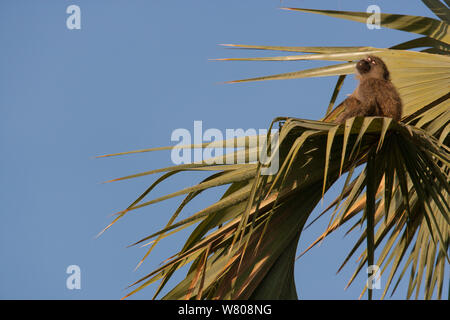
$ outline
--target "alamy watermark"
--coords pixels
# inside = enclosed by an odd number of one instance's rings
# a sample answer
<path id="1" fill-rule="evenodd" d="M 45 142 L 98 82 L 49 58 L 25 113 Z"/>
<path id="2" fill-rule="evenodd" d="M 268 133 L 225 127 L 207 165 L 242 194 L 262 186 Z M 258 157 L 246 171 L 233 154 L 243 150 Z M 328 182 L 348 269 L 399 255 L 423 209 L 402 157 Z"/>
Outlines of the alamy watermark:
<path id="1" fill-rule="evenodd" d="M 269 136 L 267 129 L 231 129 L 226 129 L 224 134 L 221 130 L 214 128 L 203 130 L 203 121 L 194 121 L 193 131 L 183 128 L 175 129 L 171 135 L 171 141 L 176 142 L 180 142 L 172 148 L 171 157 L 171 161 L 177 165 L 181 164 L 204 163 L 211 165 L 236 164 L 255 163 L 259 162 L 261 165 L 261 175 L 273 175 L 277 173 L 279 168 L 279 134 L 277 129 L 272 129 Z"/>
<path id="2" fill-rule="evenodd" d="M 67 277 L 66 282 L 66 288 L 70 290 L 74 290 L 75 289 L 80 290 L 81 288 L 81 270 L 79 266 L 77 265 L 69 265 L 66 270 L 66 273 L 71 275 Z"/>
<path id="3" fill-rule="evenodd" d="M 72 30 L 77 29 L 77 30 L 81 29 L 81 10 L 79 6 L 75 5 L 69 5 L 66 10 L 66 13 L 70 15 L 66 18 L 66 25 L 69 30 Z"/>
<path id="4" fill-rule="evenodd" d="M 366 283 L 368 289 L 381 289 L 381 276 L 380 269 L 378 265 L 369 265 L 367 269 L 367 273 L 369 276 Z"/>
<path id="5" fill-rule="evenodd" d="M 377 29 L 381 29 L 381 8 L 377 5 L 371 5 L 367 8 L 366 12 L 370 14 L 372 14 L 367 18 L 366 22 L 367 28 L 370 30 Z"/>

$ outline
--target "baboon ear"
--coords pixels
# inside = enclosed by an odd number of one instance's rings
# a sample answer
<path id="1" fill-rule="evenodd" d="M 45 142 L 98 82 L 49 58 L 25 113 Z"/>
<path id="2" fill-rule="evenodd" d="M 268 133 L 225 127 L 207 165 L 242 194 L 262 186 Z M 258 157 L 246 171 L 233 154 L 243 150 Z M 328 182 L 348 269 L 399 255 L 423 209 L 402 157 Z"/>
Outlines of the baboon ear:
<path id="1" fill-rule="evenodd" d="M 379 61 L 383 69 L 383 76 L 384 80 L 390 80 L 390 73 L 386 65 L 383 60 L 379 58 Z"/>

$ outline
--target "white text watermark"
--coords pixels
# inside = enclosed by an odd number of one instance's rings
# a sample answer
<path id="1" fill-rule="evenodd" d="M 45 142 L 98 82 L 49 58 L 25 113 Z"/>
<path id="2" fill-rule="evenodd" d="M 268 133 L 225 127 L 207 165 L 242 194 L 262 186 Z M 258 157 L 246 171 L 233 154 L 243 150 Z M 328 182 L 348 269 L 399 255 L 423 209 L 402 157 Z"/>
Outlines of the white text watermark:
<path id="1" fill-rule="evenodd" d="M 272 175 L 276 174 L 279 168 L 279 152 L 278 148 L 279 138 L 278 129 L 272 129 L 269 136 L 267 129 L 226 129 L 224 134 L 221 130 L 214 128 L 203 130 L 203 121 L 194 121 L 193 130 L 182 128 L 175 129 L 171 135 L 171 141 L 179 143 L 172 149 L 171 158 L 172 162 L 177 165 L 181 164 L 204 163 L 212 165 L 256 163 L 261 163 L 261 175 Z"/>

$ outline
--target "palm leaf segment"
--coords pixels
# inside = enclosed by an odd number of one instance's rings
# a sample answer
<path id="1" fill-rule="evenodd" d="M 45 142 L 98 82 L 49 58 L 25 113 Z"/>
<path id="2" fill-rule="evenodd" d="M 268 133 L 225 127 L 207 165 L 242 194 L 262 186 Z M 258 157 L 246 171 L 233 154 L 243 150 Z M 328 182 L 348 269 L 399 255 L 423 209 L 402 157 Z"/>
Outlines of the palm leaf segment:
<path id="1" fill-rule="evenodd" d="M 359 264 L 348 284 L 353 281 L 366 263 L 380 265 L 382 274 L 389 273 L 383 296 L 392 288 L 392 294 L 408 269 L 410 273 L 407 297 L 418 296 L 423 288 L 424 298 L 442 297 L 445 269 L 449 264 L 449 175 L 450 153 L 449 145 L 450 117 L 449 89 L 450 81 L 450 57 L 449 8 L 439 1 L 423 1 L 440 19 L 400 15 L 382 14 L 381 24 L 385 27 L 421 34 L 419 38 L 389 48 L 353 47 L 295 47 L 232 45 L 227 46 L 239 48 L 305 53 L 278 57 L 219 59 L 257 61 L 327 60 L 340 62 L 330 66 L 235 81 L 240 82 L 327 76 L 339 76 L 325 117 L 322 122 L 288 118 L 275 118 L 268 129 L 272 130 L 277 123 L 284 122 L 279 134 L 279 143 L 270 145 L 271 151 L 279 154 L 280 167 L 276 175 L 268 176 L 261 175 L 262 165 L 258 163 L 220 165 L 203 162 L 167 167 L 117 179 L 122 180 L 158 173 L 165 173 L 124 211 L 119 212 L 108 228 L 126 214 L 136 209 L 180 195 L 186 195 L 184 200 L 163 229 L 136 242 L 150 246 L 140 264 L 160 240 L 193 224 L 198 224 L 180 251 L 155 270 L 133 284 L 134 288 L 128 296 L 157 281 L 159 285 L 154 296 L 159 294 L 176 270 L 190 263 L 187 276 L 163 297 L 170 299 L 297 299 L 294 277 L 294 266 L 298 240 L 308 218 L 326 191 L 343 173 L 347 174 L 341 194 L 324 212 L 334 209 L 327 229 L 309 248 L 353 218 L 352 232 L 359 225 L 363 226 L 363 232 L 341 267 L 366 243 L 366 247 L 359 257 Z M 371 117 L 350 119 L 340 127 L 329 123 L 340 112 L 339 107 L 330 113 L 346 75 L 353 73 L 354 62 L 369 54 L 377 54 L 386 62 L 404 103 L 404 116 L 401 124 L 388 119 Z M 159 183 L 180 171 L 215 171 L 199 184 L 150 201 L 143 200 Z M 223 185 L 230 185 L 220 200 L 187 218 L 175 222 L 182 209 L 204 190 Z M 300 11 L 365 22 L 368 15 L 364 13 L 286 8 L 293 11 Z M 261 148 L 244 144 L 245 148 L 233 151 L 236 157 L 259 154 Z M 184 146 L 190 148 L 222 147 L 222 140 L 211 144 Z M 165 147 L 106 155 L 110 156 L 174 148 Z M 354 174 L 360 165 L 365 165 L 360 174 Z M 376 261 L 374 252 L 378 248 L 380 252 Z M 418 48 L 422 51 L 405 51 Z"/>

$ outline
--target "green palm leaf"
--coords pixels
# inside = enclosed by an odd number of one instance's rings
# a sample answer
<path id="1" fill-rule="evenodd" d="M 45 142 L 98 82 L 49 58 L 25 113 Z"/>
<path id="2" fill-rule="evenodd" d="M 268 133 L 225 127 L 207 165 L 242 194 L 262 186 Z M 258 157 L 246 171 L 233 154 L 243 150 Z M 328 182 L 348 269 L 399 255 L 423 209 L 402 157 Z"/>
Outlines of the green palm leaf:
<path id="1" fill-rule="evenodd" d="M 448 25 L 446 22 L 426 17 L 394 14 L 381 13 L 380 22 L 381 26 L 388 28 L 425 35 L 437 40 L 441 40 L 449 44 L 450 40 L 450 35 L 448 32 Z M 333 10 L 319 10 L 296 8 L 283 8 L 283 9 L 310 13 L 314 13 L 364 23 L 366 23 L 371 14 L 364 12 L 335 11 Z"/>

